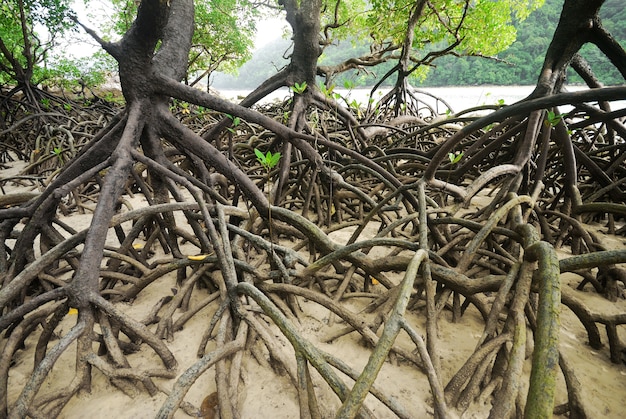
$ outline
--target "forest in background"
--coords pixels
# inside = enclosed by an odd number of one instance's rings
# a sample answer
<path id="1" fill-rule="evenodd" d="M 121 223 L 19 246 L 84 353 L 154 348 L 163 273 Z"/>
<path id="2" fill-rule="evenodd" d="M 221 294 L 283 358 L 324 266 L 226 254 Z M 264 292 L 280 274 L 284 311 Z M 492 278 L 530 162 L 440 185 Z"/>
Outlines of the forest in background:
<path id="1" fill-rule="evenodd" d="M 413 79 L 412 84 L 426 87 L 466 85 L 534 85 L 541 68 L 545 54 L 558 21 L 554 18 L 559 15 L 563 4 L 563 0 L 546 0 L 545 4 L 529 16 L 525 21 L 516 23 L 517 39 L 510 47 L 493 59 L 481 57 L 460 57 L 449 55 L 437 59 L 427 73 Z M 253 89 L 288 63 L 291 41 L 283 38 L 277 38 L 254 52 L 252 58 L 242 66 L 236 74 L 216 73 L 212 81 L 212 87 L 218 89 Z M 595 46 L 588 44 L 583 47 L 580 53 L 592 66 L 597 76 L 608 85 L 623 84 L 623 78 L 611 63 Z M 395 60 L 366 70 L 349 70 L 334 80 L 335 85 L 349 88 L 371 86 L 394 65 Z M 626 21 L 626 11 L 621 0 L 607 0 L 602 8 L 600 13 L 606 28 L 617 40 L 626 39 L 626 26 L 620 23 Z M 356 45 L 350 42 L 343 42 L 338 45 L 326 48 L 320 59 L 320 65 L 330 65 L 367 52 L 369 45 Z M 569 82 L 575 84 L 582 83 L 582 79 L 570 69 L 568 73 Z M 387 83 L 392 83 L 394 79 L 390 79 Z"/>

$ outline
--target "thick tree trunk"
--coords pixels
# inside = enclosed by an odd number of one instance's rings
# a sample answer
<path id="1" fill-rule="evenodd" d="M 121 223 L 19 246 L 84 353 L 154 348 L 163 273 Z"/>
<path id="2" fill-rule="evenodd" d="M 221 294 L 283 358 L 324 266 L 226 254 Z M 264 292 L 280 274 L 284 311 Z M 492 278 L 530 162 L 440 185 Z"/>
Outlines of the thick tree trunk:
<path id="1" fill-rule="evenodd" d="M 293 51 L 289 66 L 288 84 L 291 85 L 298 83 L 306 82 L 308 86 L 315 86 L 316 82 L 315 78 L 317 67 L 317 61 L 321 51 L 319 42 L 321 10 L 322 5 L 320 0 L 304 1 L 286 0 L 282 2 L 286 12 L 286 19 L 292 28 L 293 36 Z"/>
<path id="2" fill-rule="evenodd" d="M 292 129 L 299 132 L 303 131 L 306 126 L 306 110 L 312 102 L 313 95 L 317 88 L 316 83 L 317 63 L 321 50 L 319 39 L 322 1 L 314 0 L 302 2 L 294 0 L 285 0 L 280 2 L 286 11 L 286 19 L 292 28 L 293 38 L 293 51 L 290 62 L 286 70 L 286 82 L 288 86 L 307 86 L 306 90 L 294 94 L 288 126 Z M 280 162 L 279 178 L 273 193 L 274 197 L 273 202 L 278 203 L 289 177 L 289 172 L 292 159 L 292 145 L 286 141 L 282 147 L 282 158 Z"/>
<path id="3" fill-rule="evenodd" d="M 547 51 L 542 69 L 535 89 L 530 96 L 531 98 L 545 96 L 559 91 L 565 81 L 566 71 L 575 55 L 585 43 L 590 42 L 600 25 L 599 11 L 605 0 L 565 0 L 558 25 Z"/>
<path id="4" fill-rule="evenodd" d="M 137 18 L 119 44 L 111 47 L 110 51 L 118 61 L 120 77 L 123 92 L 128 104 L 128 119 L 121 140 L 112 154 L 112 166 L 107 174 L 93 218 L 79 267 L 70 288 L 74 306 L 78 308 L 86 308 L 98 292 L 99 267 L 110 220 L 115 213 L 119 197 L 129 176 L 134 161 L 130 152 L 138 146 L 141 138 L 149 138 L 149 134 L 144 135 L 145 126 L 153 129 L 159 125 L 157 109 L 168 109 L 168 97 L 156 94 L 155 76 L 160 75 L 180 81 L 185 76 L 187 59 L 193 33 L 193 5 L 193 0 L 177 0 L 166 6 L 160 1 L 142 1 L 139 7 Z M 158 161 L 158 156 L 147 156 Z M 162 42 L 156 53 L 158 41 Z"/>
<path id="5" fill-rule="evenodd" d="M 410 59 L 414 41 L 415 29 L 419 20 L 422 16 L 426 4 L 426 0 L 419 0 L 410 11 L 407 25 L 406 34 L 403 42 L 400 56 L 397 67 L 397 78 L 395 87 L 396 93 L 396 99 L 393 112 L 395 116 L 399 115 L 403 106 L 407 101 L 408 78 L 410 74 L 409 70 L 411 63 Z"/>
<path id="6" fill-rule="evenodd" d="M 128 107 L 125 115 L 116 119 L 76 158 L 68 163 L 65 169 L 39 198 L 21 209 L 23 217 L 30 217 L 15 245 L 10 267 L 0 290 L 0 312 L 5 313 L 20 294 L 27 295 L 27 288 L 37 274 L 16 280 L 25 270 L 26 264 L 32 261 L 33 240 L 38 235 L 44 236 L 45 228 L 50 228 L 60 200 L 69 190 L 105 169 L 98 200 L 75 273 L 67 285 L 48 292 L 51 299 L 58 299 L 60 293 L 68 299 L 66 303 L 79 310 L 77 325 L 61 339 L 60 343 L 43 356 L 10 413 L 9 417 L 25 417 L 50 370 L 60 355 L 74 341 L 78 342 L 77 351 L 76 378 L 71 390 L 63 390 L 63 398 L 67 400 L 80 389 L 90 389 L 91 366 L 87 359 L 91 357 L 107 364 L 92 352 L 94 322 L 103 317 L 114 319 L 117 327 L 129 336 L 137 336 L 154 349 L 167 369 L 174 369 L 176 361 L 167 347 L 139 322 L 116 311 L 100 294 L 100 280 L 105 243 L 112 219 L 118 208 L 120 195 L 124 190 L 135 161 L 133 154 L 142 141 L 150 139 L 160 123 L 159 110 L 168 110 L 169 96 L 161 94 L 157 79 L 163 77 L 178 81 L 184 77 L 193 28 L 193 0 L 178 0 L 167 2 L 160 0 L 143 0 L 139 6 L 136 20 L 120 42 L 114 44 L 103 42 L 103 47 L 118 61 L 123 91 Z M 3 229 L 16 223 L 16 216 L 1 214 L 5 220 Z M 117 354 L 116 341 L 106 344 L 108 353 Z M 158 155 L 148 156 L 158 161 L 160 152 L 147 144 L 144 151 L 152 150 Z M 125 362 L 108 365 L 114 370 Z M 67 312 L 67 305 L 59 306 L 59 310 Z"/>

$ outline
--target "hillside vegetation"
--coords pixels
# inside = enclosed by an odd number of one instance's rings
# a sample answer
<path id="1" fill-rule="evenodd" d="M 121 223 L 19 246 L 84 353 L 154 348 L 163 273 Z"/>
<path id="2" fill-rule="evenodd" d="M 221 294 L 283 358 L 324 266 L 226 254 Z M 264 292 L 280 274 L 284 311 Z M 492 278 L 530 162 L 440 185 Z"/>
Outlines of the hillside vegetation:
<path id="1" fill-rule="evenodd" d="M 494 58 L 445 56 L 435 62 L 435 67 L 431 68 L 425 79 L 415 79 L 413 83 L 425 86 L 474 85 L 488 84 L 507 85 L 534 85 L 543 63 L 543 58 L 556 27 L 562 6 L 563 0 L 546 0 L 545 5 L 533 13 L 525 21 L 516 24 L 517 32 L 517 40 L 507 49 Z M 218 89 L 251 89 L 256 87 L 288 62 L 290 40 L 278 38 L 255 52 L 251 60 L 244 64 L 236 75 L 217 74 L 213 81 L 213 86 Z M 601 52 L 591 45 L 587 45 L 581 50 L 581 54 L 589 62 L 600 79 L 611 85 L 621 84 L 625 81 Z M 617 40 L 626 39 L 626 27 L 620 23 L 626 20 L 626 10 L 620 0 L 607 0 L 600 11 L 606 28 Z M 396 63 L 390 62 L 367 71 L 349 71 L 335 81 L 336 85 L 355 87 L 372 85 Z M 344 42 L 337 46 L 327 48 L 321 58 L 320 63 L 326 65 L 335 64 L 349 58 L 365 53 L 368 49 L 368 45 L 356 46 L 349 42 Z M 581 79 L 570 69 L 570 83 L 583 83 Z"/>

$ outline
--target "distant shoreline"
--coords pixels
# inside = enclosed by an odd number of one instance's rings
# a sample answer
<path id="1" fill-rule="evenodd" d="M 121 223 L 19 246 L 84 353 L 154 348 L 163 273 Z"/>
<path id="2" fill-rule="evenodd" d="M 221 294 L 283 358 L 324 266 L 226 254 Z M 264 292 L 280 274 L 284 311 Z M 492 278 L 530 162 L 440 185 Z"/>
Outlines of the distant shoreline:
<path id="1" fill-rule="evenodd" d="M 535 89 L 536 85 L 477 85 L 473 86 L 446 86 L 434 87 L 412 86 L 418 91 L 426 92 L 428 95 L 423 95 L 423 101 L 431 105 L 436 101 L 428 96 L 432 95 L 443 100 L 450 105 L 455 112 L 473 107 L 485 105 L 498 105 L 502 102 L 508 106 L 525 98 Z M 352 89 L 337 88 L 333 90 L 352 101 L 354 99 L 363 106 L 367 105 L 371 88 L 364 88 L 360 87 Z M 216 92 L 219 96 L 234 102 L 238 102 L 252 90 L 240 89 L 218 89 L 212 87 L 212 91 Z M 291 92 L 286 88 L 282 88 L 265 97 L 259 104 L 264 104 L 279 100 L 283 100 L 289 97 Z M 587 89 L 585 85 L 566 85 L 567 90 L 577 91 Z M 391 88 L 380 88 L 375 95 L 376 100 L 388 92 Z"/>

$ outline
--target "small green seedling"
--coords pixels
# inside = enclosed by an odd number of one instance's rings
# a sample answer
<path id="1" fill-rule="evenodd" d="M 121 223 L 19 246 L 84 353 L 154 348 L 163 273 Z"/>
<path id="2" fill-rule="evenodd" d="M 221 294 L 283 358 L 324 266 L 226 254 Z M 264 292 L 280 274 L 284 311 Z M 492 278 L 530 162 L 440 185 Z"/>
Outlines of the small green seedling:
<path id="1" fill-rule="evenodd" d="M 233 115 L 227 114 L 226 115 L 230 120 L 231 118 L 232 123 L 234 126 L 238 126 L 239 125 L 241 121 L 239 117 L 234 117 Z"/>
<path id="2" fill-rule="evenodd" d="M 274 168 L 279 162 L 281 157 L 281 153 L 277 152 L 273 154 L 268 150 L 266 154 L 263 154 L 260 150 L 255 148 L 254 151 L 258 161 L 262 165 L 264 169 L 268 172 Z"/>
<path id="3" fill-rule="evenodd" d="M 60 163 L 63 164 L 63 159 L 62 155 L 63 151 L 60 147 L 54 147 L 54 149 L 50 152 L 54 155 L 56 155 L 59 160 Z"/>
<path id="4" fill-rule="evenodd" d="M 241 121 L 239 117 L 234 117 L 233 115 L 227 114 L 226 115 L 230 120 L 231 118 L 232 124 L 235 128 L 236 127 L 239 125 L 240 125 Z M 228 127 L 227 129 L 231 134 L 235 134 L 235 130 L 232 128 Z"/>
<path id="5" fill-rule="evenodd" d="M 281 153 L 277 152 L 273 154 L 268 150 L 266 154 L 263 154 L 259 149 L 255 148 L 254 151 L 258 161 L 263 167 L 266 171 L 267 181 L 269 186 L 270 171 L 279 163 L 281 157 Z M 274 251 L 274 243 L 272 227 L 272 220 L 271 205 L 268 211 L 269 224 L 268 226 L 270 238 L 271 250 L 272 254 Z M 271 196 L 270 188 L 268 186 L 268 200 L 270 200 Z"/>
<path id="6" fill-rule="evenodd" d="M 463 156 L 463 152 L 457 151 L 456 152 L 452 152 L 448 153 L 448 156 L 451 164 L 456 164 L 460 161 Z"/>
<path id="7" fill-rule="evenodd" d="M 357 115 L 358 118 L 362 118 L 361 105 L 356 99 L 352 99 L 348 104 L 354 111 Z"/>
<path id="8" fill-rule="evenodd" d="M 335 92 L 334 91 L 334 90 L 336 86 L 333 84 L 327 87 L 324 83 L 319 83 L 320 90 L 324 95 L 330 99 L 339 99 L 341 95 Z"/>
<path id="9" fill-rule="evenodd" d="M 561 121 L 562 117 L 563 116 L 552 111 L 547 111 L 546 120 L 546 124 L 547 124 L 551 127 L 555 127 Z"/>
<path id="10" fill-rule="evenodd" d="M 303 83 L 299 83 L 295 82 L 293 86 L 290 87 L 290 88 L 294 93 L 298 94 L 302 94 L 307 89 L 307 85 L 306 81 L 301 82 Z"/>

